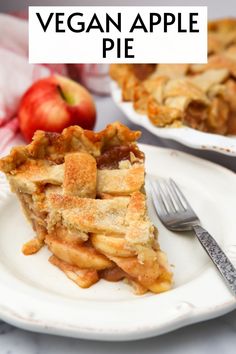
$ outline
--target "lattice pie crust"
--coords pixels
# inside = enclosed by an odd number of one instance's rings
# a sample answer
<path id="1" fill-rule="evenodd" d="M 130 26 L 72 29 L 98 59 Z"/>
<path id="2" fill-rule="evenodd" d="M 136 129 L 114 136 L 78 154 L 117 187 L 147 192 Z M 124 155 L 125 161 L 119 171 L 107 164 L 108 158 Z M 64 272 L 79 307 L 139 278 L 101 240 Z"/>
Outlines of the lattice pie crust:
<path id="1" fill-rule="evenodd" d="M 49 261 L 59 268 L 72 280 L 82 288 L 87 288 L 102 278 L 112 282 L 124 279 L 133 285 L 136 293 L 142 294 L 149 290 L 156 293 L 170 289 L 172 282 L 172 275 L 165 255 L 160 249 L 157 239 L 157 230 L 151 222 L 147 214 L 144 186 L 144 156 L 136 144 L 141 132 L 131 130 L 117 122 L 110 125 L 104 130 L 98 133 L 84 130 L 78 126 L 69 127 L 59 134 L 36 131 L 32 143 L 27 146 L 13 148 L 10 155 L 0 160 L 0 170 L 6 174 L 12 190 L 17 194 L 27 217 L 36 233 L 36 237 L 23 246 L 23 253 L 27 255 L 37 252 L 42 246 L 47 245 L 52 254 Z"/>
<path id="2" fill-rule="evenodd" d="M 184 124 L 196 129 L 203 131 L 221 134 L 236 135 L 236 19 L 224 19 L 208 23 L 208 64 L 140 64 L 133 65 L 123 64 L 115 64 L 111 65 L 110 70 L 111 77 L 118 83 L 121 88 L 123 101 L 132 101 L 134 109 L 139 113 L 147 115 L 151 122 L 158 127 L 171 126 L 179 127 Z"/>

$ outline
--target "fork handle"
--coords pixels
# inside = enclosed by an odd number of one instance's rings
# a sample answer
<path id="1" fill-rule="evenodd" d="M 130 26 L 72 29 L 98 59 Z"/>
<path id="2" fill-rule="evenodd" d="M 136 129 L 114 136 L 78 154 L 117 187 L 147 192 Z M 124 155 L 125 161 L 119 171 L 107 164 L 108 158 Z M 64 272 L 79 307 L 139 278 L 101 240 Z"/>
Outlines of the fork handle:
<path id="1" fill-rule="evenodd" d="M 236 296 L 236 270 L 234 266 L 215 240 L 204 228 L 199 225 L 196 225 L 192 227 L 198 239 L 205 250 L 207 252 L 211 259 L 218 269 L 223 277 L 226 283 L 231 289 Z"/>

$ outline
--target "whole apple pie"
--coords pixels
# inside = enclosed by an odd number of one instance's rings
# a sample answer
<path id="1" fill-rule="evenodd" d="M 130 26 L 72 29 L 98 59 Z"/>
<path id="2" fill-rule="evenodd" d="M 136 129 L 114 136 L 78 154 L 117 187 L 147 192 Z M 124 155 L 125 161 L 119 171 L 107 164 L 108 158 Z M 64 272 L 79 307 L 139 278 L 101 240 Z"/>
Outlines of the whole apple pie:
<path id="1" fill-rule="evenodd" d="M 37 236 L 23 246 L 23 253 L 29 255 L 39 251 L 42 246 L 47 245 L 52 254 L 49 261 L 60 269 L 72 280 L 82 288 L 87 288 L 102 278 L 111 281 L 125 280 L 132 285 L 137 295 L 149 291 L 157 293 L 170 289 L 172 282 L 172 275 L 165 255 L 160 249 L 157 239 L 157 230 L 148 217 L 144 184 L 144 155 L 135 144 L 141 132 L 131 130 L 117 122 L 107 126 L 105 130 L 97 133 L 83 129 L 78 126 L 72 126 L 66 129 L 60 134 L 37 131 L 29 145 L 13 148 L 9 155 L 0 160 L 0 170 L 6 174 L 12 190 L 17 194 L 26 216 Z"/>
<path id="2" fill-rule="evenodd" d="M 208 64 L 138 64 L 134 65 L 122 64 L 115 64 L 111 65 L 110 70 L 111 77 L 118 83 L 121 89 L 123 101 L 131 101 L 135 110 L 139 113 L 146 115 L 154 125 L 161 127 L 167 126 L 178 127 L 183 124 L 202 131 L 220 134 L 236 134 L 236 19 L 224 19 L 215 21 L 209 23 L 208 28 Z"/>

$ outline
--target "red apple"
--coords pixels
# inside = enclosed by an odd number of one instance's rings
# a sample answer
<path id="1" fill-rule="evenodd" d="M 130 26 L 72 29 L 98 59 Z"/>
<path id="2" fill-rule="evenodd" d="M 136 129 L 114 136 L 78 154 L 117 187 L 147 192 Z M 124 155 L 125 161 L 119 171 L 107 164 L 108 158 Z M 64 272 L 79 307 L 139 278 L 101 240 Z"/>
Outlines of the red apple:
<path id="1" fill-rule="evenodd" d="M 92 97 L 86 89 L 77 83 L 63 76 L 55 75 L 40 80 L 34 83 L 25 93 L 21 100 L 18 112 L 19 123 L 23 135 L 27 142 L 31 140 L 33 135 L 36 130 L 43 130 L 53 132 L 60 132 L 65 128 L 71 125 L 79 125 L 85 129 L 92 129 L 94 126 L 96 118 L 96 112 L 94 103 Z"/>

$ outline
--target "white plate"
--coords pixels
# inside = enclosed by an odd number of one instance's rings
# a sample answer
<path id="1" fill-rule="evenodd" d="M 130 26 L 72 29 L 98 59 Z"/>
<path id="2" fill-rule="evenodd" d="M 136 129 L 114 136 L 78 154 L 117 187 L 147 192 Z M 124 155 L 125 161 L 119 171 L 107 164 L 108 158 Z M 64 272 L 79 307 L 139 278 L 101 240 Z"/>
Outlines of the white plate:
<path id="1" fill-rule="evenodd" d="M 159 128 L 155 126 L 151 123 L 146 115 L 139 114 L 134 110 L 131 102 L 123 102 L 121 98 L 121 91 L 116 82 L 112 81 L 111 84 L 111 93 L 114 101 L 117 105 L 132 122 L 141 126 L 145 128 L 152 133 L 157 136 L 168 139 L 171 139 L 190 147 L 203 150 L 210 150 L 218 152 L 224 154 L 232 156 L 236 156 L 236 136 L 224 136 L 216 134 L 206 133 L 190 128 L 185 126 L 176 128 Z"/>
<path id="2" fill-rule="evenodd" d="M 48 263 L 49 251 L 45 248 L 35 255 L 26 257 L 21 252 L 21 245 L 32 237 L 32 232 L 21 212 L 15 197 L 10 194 L 6 186 L 6 182 L 2 179 L 0 198 L 0 318 L 14 325 L 30 330 L 83 338 L 105 340 L 129 340 L 149 337 L 170 331 L 188 324 L 218 316 L 235 308 L 236 300 L 227 288 L 221 278 L 196 239 L 192 236 L 171 233 L 162 226 L 155 215 L 151 202 L 149 200 L 149 209 L 152 220 L 159 226 L 161 246 L 167 253 L 174 272 L 175 284 L 173 290 L 159 295 L 148 294 L 144 296 L 135 296 L 129 286 L 121 282 L 113 283 L 102 281 L 88 289 L 80 289 L 55 267 Z M 236 261 L 236 228 L 235 221 L 236 199 L 236 178 L 233 173 L 219 166 L 177 151 L 142 145 L 141 149 L 146 153 L 146 167 L 149 174 L 156 176 L 173 177 L 184 191 L 207 229 L 211 232 L 232 260 Z"/>

